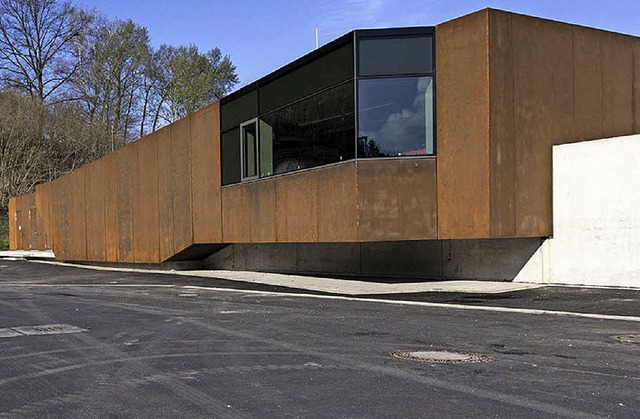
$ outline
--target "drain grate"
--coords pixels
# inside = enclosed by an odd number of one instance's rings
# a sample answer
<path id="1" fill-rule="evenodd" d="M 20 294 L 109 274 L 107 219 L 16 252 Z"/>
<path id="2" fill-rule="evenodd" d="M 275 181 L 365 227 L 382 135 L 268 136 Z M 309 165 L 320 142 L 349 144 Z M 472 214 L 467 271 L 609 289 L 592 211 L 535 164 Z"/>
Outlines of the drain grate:
<path id="1" fill-rule="evenodd" d="M 50 335 L 57 335 L 65 333 L 76 333 L 85 332 L 88 330 L 68 324 L 44 324 L 39 326 L 25 326 L 13 327 L 9 329 L 2 329 L 11 331 L 15 334 L 0 335 L 0 337 L 13 337 L 26 335 L 27 336 Z"/>
<path id="2" fill-rule="evenodd" d="M 623 343 L 640 344 L 640 335 L 622 335 L 618 336 L 614 336 L 614 338 Z"/>
<path id="3" fill-rule="evenodd" d="M 431 350 L 427 351 L 395 351 L 391 352 L 391 355 L 397 358 L 433 363 L 447 363 L 451 364 L 464 363 L 469 363 L 488 362 L 493 361 L 493 358 L 482 354 L 466 352 L 443 350 Z"/>

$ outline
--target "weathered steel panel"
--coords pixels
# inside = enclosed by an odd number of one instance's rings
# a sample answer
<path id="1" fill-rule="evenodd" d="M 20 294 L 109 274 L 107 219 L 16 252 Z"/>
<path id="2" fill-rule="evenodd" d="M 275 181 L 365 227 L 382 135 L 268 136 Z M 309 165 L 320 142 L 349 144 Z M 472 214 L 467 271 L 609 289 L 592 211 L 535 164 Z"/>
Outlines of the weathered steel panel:
<path id="1" fill-rule="evenodd" d="M 250 184 L 250 202 L 251 242 L 276 242 L 276 183 L 275 179 L 265 179 Z"/>
<path id="2" fill-rule="evenodd" d="M 29 211 L 28 204 L 26 199 L 27 195 L 26 194 L 20 196 L 17 202 L 18 212 L 18 232 L 19 230 L 18 239 L 18 245 L 19 249 L 24 250 L 29 250 L 28 243 L 28 238 L 30 235 L 29 226 L 30 228 L 29 219 Z"/>
<path id="3" fill-rule="evenodd" d="M 551 191 L 551 145 L 572 140 L 573 134 L 573 32 L 570 25 L 517 15 L 513 15 L 513 54 L 515 74 L 514 80 L 516 139 L 516 202 L 515 208 L 516 236 L 544 236 L 551 235 L 552 218 Z"/>
<path id="4" fill-rule="evenodd" d="M 515 172 L 516 135 L 514 117 L 514 94 L 513 87 L 514 79 L 513 56 L 513 42 L 511 24 L 511 15 L 506 13 L 490 13 L 489 17 L 490 45 L 489 57 L 490 69 L 489 77 L 490 109 L 490 224 L 492 237 L 509 237 L 515 235 L 515 197 L 516 193 Z"/>
<path id="5" fill-rule="evenodd" d="M 633 77 L 633 110 L 634 126 L 633 133 L 640 133 L 640 41 L 636 40 L 634 43 L 633 54 L 634 63 L 633 68 L 634 72 Z"/>
<path id="6" fill-rule="evenodd" d="M 21 237 L 22 233 L 22 226 L 21 228 L 22 216 L 21 201 L 19 196 L 12 198 L 15 206 L 14 213 L 15 233 L 13 238 L 14 242 L 14 246 L 16 250 L 24 250 L 20 247 L 22 246 L 22 241 Z"/>
<path id="7" fill-rule="evenodd" d="M 220 152 L 220 121 L 219 104 L 216 103 L 191 115 L 191 180 L 193 207 L 193 243 L 220 243 L 222 239 L 221 171 Z"/>
<path id="8" fill-rule="evenodd" d="M 489 133 L 489 112 L 488 11 L 484 10 L 443 24 L 436 27 L 436 66 L 437 88 L 436 101 L 437 119 L 437 150 L 439 237 L 444 239 L 488 237 L 490 220 Z"/>
<path id="9" fill-rule="evenodd" d="M 117 161 L 115 152 L 102 158 L 103 185 L 102 189 L 106 198 L 104 202 L 105 230 L 105 257 L 108 262 L 118 262 L 118 210 Z"/>
<path id="10" fill-rule="evenodd" d="M 37 238 L 38 249 L 43 250 L 53 250 L 53 242 L 54 230 L 52 212 L 52 201 L 51 197 L 52 183 L 48 182 L 36 186 L 36 205 L 38 237 Z"/>
<path id="11" fill-rule="evenodd" d="M 223 243 L 246 243 L 251 242 L 251 197 L 250 184 L 242 184 L 226 187 L 222 189 L 222 198 L 223 204 L 222 211 L 223 239 Z"/>
<path id="12" fill-rule="evenodd" d="M 69 174 L 53 181 L 51 193 L 55 198 L 52 202 L 53 231 L 54 237 L 53 244 L 53 248 L 56 259 L 61 260 L 67 260 L 69 253 Z"/>
<path id="13" fill-rule="evenodd" d="M 116 193 L 117 215 L 118 249 L 118 262 L 134 262 L 133 241 L 132 192 L 132 150 L 132 145 L 128 145 L 116 151 Z"/>
<path id="14" fill-rule="evenodd" d="M 46 190 L 46 205 L 45 203 L 46 212 L 47 244 L 47 249 L 51 250 L 54 248 L 55 234 L 55 230 L 56 226 L 54 217 L 53 216 L 53 202 L 57 199 L 53 192 L 53 186 L 51 182 L 46 184 L 45 192 Z"/>
<path id="15" fill-rule="evenodd" d="M 103 161 L 100 159 L 84 167 L 85 178 L 86 216 L 86 232 L 87 260 L 94 261 L 106 261 L 106 247 L 105 243 L 106 239 L 105 224 L 105 201 L 109 199 L 104 190 L 104 180 Z"/>
<path id="16" fill-rule="evenodd" d="M 173 209 L 173 224 L 174 254 L 193 244 L 192 221 L 191 176 L 190 151 L 190 123 L 191 117 L 188 116 L 178 121 L 173 123 L 171 128 L 172 150 L 172 179 Z"/>
<path id="17" fill-rule="evenodd" d="M 31 250 L 32 225 L 30 217 L 31 209 L 32 194 L 26 194 L 16 198 L 15 201 L 16 208 L 15 212 L 16 232 L 16 249 L 21 250 Z"/>
<path id="18" fill-rule="evenodd" d="M 544 236 L 552 234 L 551 159 L 551 145 L 634 133 L 635 116 L 634 85 L 634 52 L 639 40 L 623 35 L 498 11 L 490 11 L 491 163 L 491 236 Z M 511 228 L 511 211 L 514 215 L 514 229 Z"/>
<path id="19" fill-rule="evenodd" d="M 360 241 L 409 240 L 437 239 L 437 220 L 438 216 L 436 174 L 436 161 L 432 158 L 414 158 L 395 160 L 365 160 L 357 162 L 357 181 L 359 236 Z"/>
<path id="20" fill-rule="evenodd" d="M 317 169 L 304 172 L 293 174 L 276 178 L 276 237 L 278 242 L 316 242 L 318 238 L 317 186 Z"/>
<path id="21" fill-rule="evenodd" d="M 358 201 L 358 196 L 356 188 L 356 162 L 349 162 L 317 170 L 317 181 L 318 229 L 318 242 L 349 242 L 358 240 L 358 217 L 357 213 Z"/>
<path id="22" fill-rule="evenodd" d="M 18 242 L 17 219 L 17 197 L 12 197 L 9 201 L 8 207 L 8 211 L 9 237 L 9 242 L 10 250 L 18 250 Z"/>
<path id="23" fill-rule="evenodd" d="M 38 234 L 37 225 L 37 219 L 36 196 L 35 192 L 27 195 L 28 215 L 29 233 L 26 239 L 27 243 L 27 247 L 31 250 L 35 250 L 38 249 L 37 244 L 37 238 Z"/>
<path id="24" fill-rule="evenodd" d="M 68 231 L 69 235 L 69 248 L 68 259 L 75 261 L 80 261 L 87 260 L 87 253 L 86 240 L 87 242 L 86 217 L 85 188 L 86 168 L 80 168 L 69 175 L 69 220 L 70 227 Z"/>
<path id="25" fill-rule="evenodd" d="M 47 248 L 47 239 L 46 216 L 46 211 L 45 206 L 47 201 L 44 190 L 45 190 L 48 184 L 36 185 L 35 191 L 36 225 L 36 249 L 43 250 Z"/>
<path id="26" fill-rule="evenodd" d="M 159 245 L 160 259 L 163 261 L 169 258 L 175 254 L 174 248 L 173 229 L 173 204 L 172 155 L 171 132 L 171 125 L 156 131 L 158 166 L 158 201 L 159 216 L 158 220 L 159 226 Z"/>
<path id="27" fill-rule="evenodd" d="M 135 163 L 132 168 L 132 179 L 133 205 L 132 209 L 134 233 L 134 262 L 151 263 L 160 263 L 159 246 L 159 223 L 158 196 L 157 137 L 154 133 L 133 143 L 132 153 Z"/>
<path id="28" fill-rule="evenodd" d="M 20 244 L 21 249 L 30 250 L 31 248 L 30 237 L 31 239 L 30 202 L 30 198 L 31 194 L 27 194 L 20 197 L 20 212 L 21 216 L 19 219 L 20 225 L 21 225 Z"/>
<path id="29" fill-rule="evenodd" d="M 585 140 L 597 138 L 602 138 L 602 79 L 603 64 L 602 59 L 602 34 L 589 28 L 579 27 L 573 27 L 573 76 L 574 106 L 573 121 L 574 129 L 573 138 L 566 140 Z"/>
<path id="30" fill-rule="evenodd" d="M 632 134 L 634 125 L 633 104 L 633 90 L 634 68 L 633 43 L 638 41 L 624 35 L 605 32 L 599 32 L 603 40 L 603 47 L 600 59 L 602 64 L 602 119 L 603 137 L 614 137 Z"/>

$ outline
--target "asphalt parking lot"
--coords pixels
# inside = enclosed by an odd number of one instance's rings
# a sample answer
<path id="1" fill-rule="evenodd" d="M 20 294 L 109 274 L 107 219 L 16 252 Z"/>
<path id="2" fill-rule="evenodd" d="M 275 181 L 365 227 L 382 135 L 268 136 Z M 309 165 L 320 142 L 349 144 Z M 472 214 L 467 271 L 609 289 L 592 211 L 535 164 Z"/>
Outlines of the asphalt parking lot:
<path id="1" fill-rule="evenodd" d="M 150 274 L 99 271 L 0 259 L 0 337 L 0 367 L 0 417 L 467 417 L 471 416 L 640 417 L 640 292 L 631 290 L 602 290 L 571 288 L 547 288 L 495 295 L 445 293 L 377 296 L 375 301 L 367 296 L 348 298 L 271 287 L 217 280 Z M 446 350 L 483 355 L 486 362 L 434 363 L 394 358 L 390 353 L 394 351 Z M 34 329 L 18 328 L 50 325 Z"/>

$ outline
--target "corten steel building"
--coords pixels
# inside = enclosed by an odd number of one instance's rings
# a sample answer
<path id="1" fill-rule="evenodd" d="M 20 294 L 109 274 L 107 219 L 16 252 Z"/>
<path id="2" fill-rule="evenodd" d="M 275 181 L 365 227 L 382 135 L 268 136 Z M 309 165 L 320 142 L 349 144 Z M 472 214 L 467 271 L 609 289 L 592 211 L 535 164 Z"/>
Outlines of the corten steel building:
<path id="1" fill-rule="evenodd" d="M 495 10 L 487 9 L 432 27 L 356 30 L 320 48 L 207 107 L 52 182 L 38 185 L 35 193 L 10 200 L 11 249 L 52 249 L 59 260 L 131 263 L 158 263 L 188 260 L 204 261 L 205 266 L 228 269 L 371 276 L 386 275 L 427 278 L 513 279 L 554 232 L 552 150 L 557 145 L 640 133 L 640 38 Z"/>

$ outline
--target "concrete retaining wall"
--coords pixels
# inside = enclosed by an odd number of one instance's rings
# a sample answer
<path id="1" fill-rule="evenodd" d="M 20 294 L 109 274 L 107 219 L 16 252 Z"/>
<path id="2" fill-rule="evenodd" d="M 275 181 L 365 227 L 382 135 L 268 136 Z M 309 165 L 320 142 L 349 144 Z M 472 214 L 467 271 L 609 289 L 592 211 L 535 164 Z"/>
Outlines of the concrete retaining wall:
<path id="1" fill-rule="evenodd" d="M 640 287 L 640 134 L 609 139 L 553 146 L 553 216 L 554 236 L 545 242 L 517 276 L 516 281 L 603 286 Z"/>
<path id="2" fill-rule="evenodd" d="M 518 238 L 513 239 L 449 240 L 374 242 L 354 243 L 293 243 L 271 244 L 241 244 L 231 245 L 204 260 L 205 267 L 213 269 L 242 270 L 286 273 L 365 277 L 384 280 L 405 278 L 426 279 L 446 279 L 513 280 L 540 247 L 542 238 Z"/>

